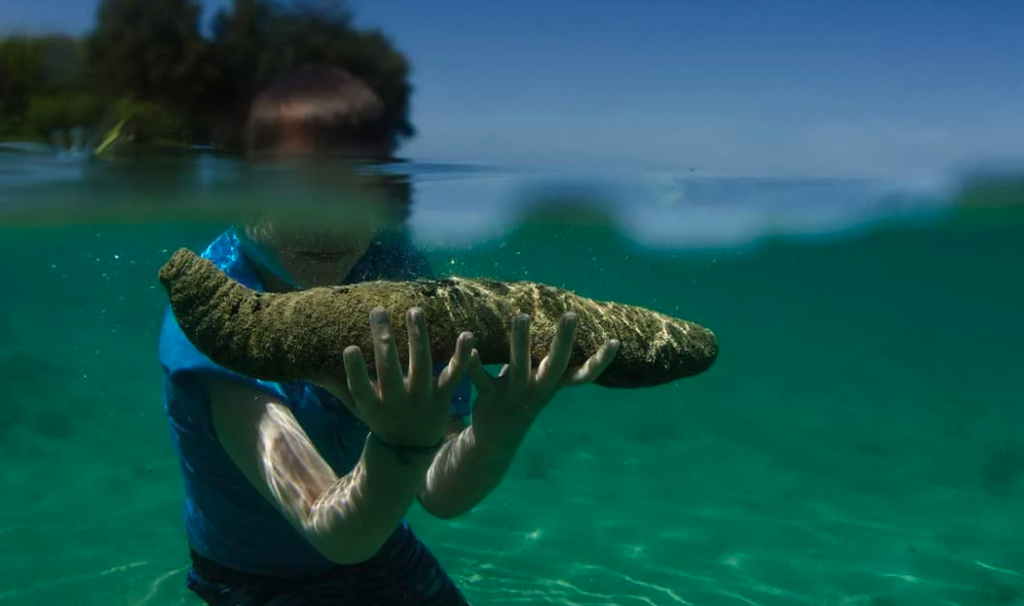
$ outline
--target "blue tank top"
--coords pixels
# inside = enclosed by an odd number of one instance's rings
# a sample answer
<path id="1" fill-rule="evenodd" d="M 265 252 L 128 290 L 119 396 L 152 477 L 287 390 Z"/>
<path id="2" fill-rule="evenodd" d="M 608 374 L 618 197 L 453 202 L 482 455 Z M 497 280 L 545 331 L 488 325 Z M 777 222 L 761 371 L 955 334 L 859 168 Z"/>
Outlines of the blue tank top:
<path id="1" fill-rule="evenodd" d="M 247 480 L 214 436 L 208 398 L 195 376 L 203 372 L 236 378 L 284 401 L 327 462 L 339 476 L 350 472 L 359 460 L 369 429 L 334 396 L 318 386 L 305 382 L 266 382 L 245 377 L 215 364 L 188 342 L 168 306 L 164 316 L 159 343 L 159 357 L 164 375 L 164 406 L 169 419 L 172 440 L 179 457 L 184 479 L 184 523 L 190 547 L 206 558 L 227 567 L 252 574 L 283 575 L 321 571 L 333 567 L 333 563 L 321 556 Z M 406 280 L 432 276 L 428 263 L 401 235 L 376 240 L 347 278 L 349 283 L 378 279 Z M 241 254 L 240 235 L 233 227 L 216 239 L 203 254 L 234 279 L 252 289 L 260 291 L 264 288 L 252 264 Z M 470 387 L 467 379 L 460 386 L 452 403 L 451 416 L 460 418 L 469 414 Z"/>

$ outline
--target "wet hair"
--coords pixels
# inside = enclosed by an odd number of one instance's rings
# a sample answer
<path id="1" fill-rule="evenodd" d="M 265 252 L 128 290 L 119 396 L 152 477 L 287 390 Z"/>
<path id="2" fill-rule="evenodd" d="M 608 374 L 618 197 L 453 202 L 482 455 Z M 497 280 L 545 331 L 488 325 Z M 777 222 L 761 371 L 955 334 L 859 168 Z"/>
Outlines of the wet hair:
<path id="1" fill-rule="evenodd" d="M 298 132 L 316 153 L 350 152 L 354 150 L 358 153 L 385 152 L 388 156 L 393 150 L 393 137 L 382 100 L 371 88 L 348 72 L 338 67 L 319 65 L 306 65 L 292 70 L 276 79 L 252 101 L 245 129 L 245 141 L 247 152 L 261 152 L 275 150 L 285 142 L 289 132 Z"/>
<path id="2" fill-rule="evenodd" d="M 383 102 L 371 88 L 344 69 L 323 65 L 305 65 L 285 73 L 256 96 L 251 105 L 245 129 L 246 150 L 250 153 L 272 152 L 282 147 L 290 133 L 298 133 L 303 141 L 309 144 L 317 159 L 307 159 L 307 163 L 317 164 L 318 159 L 329 165 L 338 159 L 331 156 L 339 155 L 368 164 L 390 160 L 394 149 L 394 134 Z M 396 226 L 403 224 L 411 214 L 412 187 L 407 175 L 383 174 L 364 180 L 387 198 L 389 215 Z"/>

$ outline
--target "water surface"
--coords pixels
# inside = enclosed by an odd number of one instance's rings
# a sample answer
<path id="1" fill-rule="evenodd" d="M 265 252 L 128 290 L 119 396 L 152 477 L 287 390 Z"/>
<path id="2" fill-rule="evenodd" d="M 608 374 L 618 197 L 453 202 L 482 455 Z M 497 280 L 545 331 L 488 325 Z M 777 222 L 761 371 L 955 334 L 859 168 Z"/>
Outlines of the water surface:
<path id="1" fill-rule="evenodd" d="M 409 519 L 478 606 L 521 604 L 606 605 L 1000 605 L 1024 603 L 1024 456 L 1022 383 L 1024 223 L 1014 211 L 966 210 L 947 192 L 859 180 L 714 177 L 697 174 L 573 175 L 413 163 L 399 169 L 412 173 L 418 193 L 412 224 L 440 273 L 543 281 L 591 296 L 647 306 L 709 325 L 721 339 L 721 357 L 706 375 L 650 390 L 622 391 L 585 387 L 562 393 L 535 427 L 504 484 L 475 511 L 455 521 L 437 521 L 417 508 Z M 0 153 L 0 248 L 6 292 L 0 303 L 0 597 L 0 604 L 161 605 L 198 604 L 183 588 L 187 550 L 180 524 L 181 484 L 161 405 L 161 383 L 155 348 L 164 295 L 155 272 L 175 247 L 201 249 L 218 234 L 241 193 L 235 159 L 215 156 L 101 164 L 35 152 Z M 554 200 L 571 200 L 576 205 L 520 218 Z"/>

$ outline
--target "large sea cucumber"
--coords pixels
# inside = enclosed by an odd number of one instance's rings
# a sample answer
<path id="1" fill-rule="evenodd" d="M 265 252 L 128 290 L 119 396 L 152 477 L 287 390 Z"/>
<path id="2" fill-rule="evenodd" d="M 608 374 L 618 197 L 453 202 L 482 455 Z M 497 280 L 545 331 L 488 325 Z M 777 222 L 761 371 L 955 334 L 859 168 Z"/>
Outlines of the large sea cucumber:
<path id="1" fill-rule="evenodd" d="M 581 364 L 610 338 L 622 342 L 618 354 L 595 383 L 606 387 L 637 388 L 656 386 L 699 374 L 709 369 L 719 355 L 716 334 L 703 326 L 640 307 L 589 299 L 564 289 L 537 283 L 458 278 L 401 282 L 375 281 L 342 286 L 324 287 L 289 293 L 260 293 L 230 278 L 213 263 L 185 248 L 177 250 L 159 271 L 159 279 L 168 293 L 173 313 L 186 336 L 206 356 L 223 367 L 257 379 L 279 381 L 316 379 L 343 373 L 343 350 L 352 344 L 361 347 L 373 375 L 373 349 L 368 322 L 370 310 L 380 305 L 389 311 L 401 361 L 407 364 L 405 310 L 419 306 L 426 314 L 434 362 L 447 362 L 453 354 L 458 333 L 468 330 L 476 336 L 476 346 L 485 364 L 508 363 L 511 319 L 520 312 L 530 315 L 533 364 L 538 364 L 547 353 L 560 316 L 569 310 L 579 315 L 571 365 Z"/>

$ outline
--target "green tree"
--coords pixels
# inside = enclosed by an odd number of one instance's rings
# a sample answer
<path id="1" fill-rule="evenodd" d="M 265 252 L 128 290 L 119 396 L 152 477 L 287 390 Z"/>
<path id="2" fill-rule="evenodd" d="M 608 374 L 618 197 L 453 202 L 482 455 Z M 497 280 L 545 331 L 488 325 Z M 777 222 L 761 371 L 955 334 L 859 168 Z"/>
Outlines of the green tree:
<path id="1" fill-rule="evenodd" d="M 62 147 L 72 144 L 68 138 L 72 129 L 94 127 L 101 123 L 104 115 L 103 106 L 95 96 L 85 92 L 61 92 L 34 96 L 31 101 L 24 121 L 36 133 L 47 140 L 59 134 Z"/>
<path id="2" fill-rule="evenodd" d="M 88 77 L 84 39 L 64 34 L 49 34 L 36 39 L 41 47 L 41 66 L 47 87 L 51 90 L 73 90 L 81 92 L 88 88 Z"/>
<path id="3" fill-rule="evenodd" d="M 330 64 L 346 69 L 376 91 L 386 106 L 395 146 L 416 133 L 409 119 L 411 89 L 409 61 L 382 31 L 356 28 L 348 3 L 338 0 L 236 0 L 213 16 L 210 39 L 203 38 L 200 26 L 201 6 L 199 0 L 100 0 L 94 28 L 83 40 L 65 35 L 0 37 L 0 133 L 29 129 L 49 139 L 52 133 L 82 126 L 118 127 L 128 140 L 141 141 L 177 139 L 239 147 L 247 109 L 254 95 L 278 76 L 304 63 Z"/>
<path id="4" fill-rule="evenodd" d="M 204 122 L 211 139 L 221 144 L 233 147 L 241 145 L 241 134 L 249 101 L 261 86 L 265 52 L 270 40 L 278 7 L 273 3 L 266 0 L 234 0 L 230 9 L 220 9 L 214 15 L 211 26 L 210 57 L 218 72 L 199 103 L 203 106 Z"/>
<path id="5" fill-rule="evenodd" d="M 416 134 L 409 117 L 412 87 L 409 81 L 410 66 L 407 59 L 383 33 L 377 30 L 360 30 L 354 26 L 352 14 L 345 2 L 308 0 L 286 3 L 269 0 L 234 0 L 230 8 L 217 11 L 212 24 L 211 54 L 221 73 L 217 83 L 209 91 L 210 106 L 215 106 L 225 120 L 234 120 L 228 128 L 239 141 L 242 122 L 251 98 L 274 78 L 299 65 L 309 63 L 326 63 L 346 69 L 376 91 L 387 107 L 395 144 Z"/>
<path id="6" fill-rule="evenodd" d="M 0 131 L 10 134 L 47 138 L 56 131 L 94 125 L 99 114 L 97 100 L 89 91 L 82 43 L 79 39 L 66 35 L 53 34 L 42 36 L 12 36 L 0 39 Z"/>
<path id="7" fill-rule="evenodd" d="M 0 131 L 16 130 L 27 112 L 32 95 L 36 94 L 45 87 L 45 75 L 42 68 L 42 46 L 38 40 L 24 36 L 12 36 L 0 39 Z"/>
<path id="8" fill-rule="evenodd" d="M 291 8 L 278 17 L 274 33 L 267 48 L 264 69 L 267 74 L 275 76 L 297 65 L 305 63 L 328 63 L 345 69 L 366 83 L 380 95 L 387 109 L 396 144 L 415 135 L 415 130 L 409 120 L 410 99 L 413 89 L 409 80 L 410 66 L 406 57 L 382 31 L 374 29 L 359 30 L 353 26 L 351 13 L 340 3 L 330 3 L 331 9 L 315 8 L 321 4 L 307 1 Z"/>
<path id="9" fill-rule="evenodd" d="M 200 31 L 201 4 L 196 0 L 102 0 L 97 10 L 95 29 L 88 35 L 87 56 L 93 84 L 110 99 L 131 98 L 143 102 L 160 104 L 172 112 L 186 114 L 191 111 L 215 74 L 207 61 L 208 46 Z"/>

